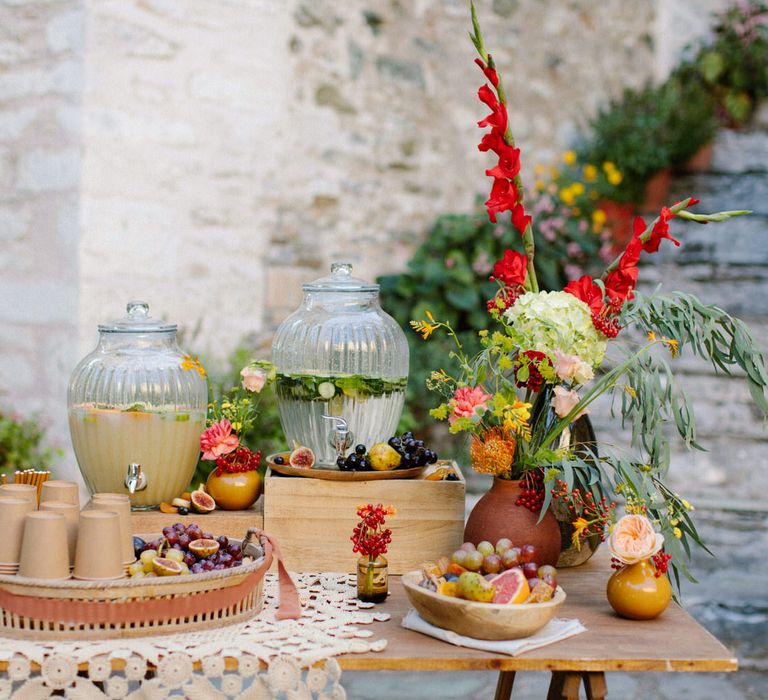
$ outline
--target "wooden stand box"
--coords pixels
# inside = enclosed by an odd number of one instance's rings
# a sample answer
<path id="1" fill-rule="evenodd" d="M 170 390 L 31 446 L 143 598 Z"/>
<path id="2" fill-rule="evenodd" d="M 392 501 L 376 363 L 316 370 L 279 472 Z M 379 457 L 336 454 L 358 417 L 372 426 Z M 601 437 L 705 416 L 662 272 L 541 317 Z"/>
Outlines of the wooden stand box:
<path id="1" fill-rule="evenodd" d="M 419 568 L 422 563 L 451 553 L 463 543 L 465 482 L 459 468 L 454 464 L 460 481 L 429 481 L 422 478 L 347 482 L 284 476 L 268 470 L 266 475 L 264 505 L 264 530 L 277 539 L 290 570 L 354 572 L 358 555 L 353 553 L 350 538 L 357 520 L 356 511 L 358 505 L 368 503 L 394 505 L 398 515 L 387 519 L 386 526 L 392 529 L 392 542 L 388 549 L 389 574 L 400 574 Z"/>

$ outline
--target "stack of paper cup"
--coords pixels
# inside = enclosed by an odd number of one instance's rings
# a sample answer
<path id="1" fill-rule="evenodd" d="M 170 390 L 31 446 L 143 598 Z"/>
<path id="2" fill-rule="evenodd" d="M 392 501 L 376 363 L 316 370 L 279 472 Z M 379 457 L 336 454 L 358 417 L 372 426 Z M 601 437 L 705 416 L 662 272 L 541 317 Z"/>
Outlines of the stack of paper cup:
<path id="1" fill-rule="evenodd" d="M 0 539 L 0 574 L 7 575 L 15 574 L 18 572 L 25 517 L 36 509 L 36 495 L 34 502 L 26 498 L 11 498 L 0 492 Z"/>
<path id="2" fill-rule="evenodd" d="M 16 483 L 0 484 L 0 496 L 5 497 L 18 498 L 27 500 L 33 504 L 36 510 L 38 505 L 37 486 L 30 484 Z"/>
<path id="3" fill-rule="evenodd" d="M 133 544 L 133 537 L 131 519 L 131 504 L 127 495 L 113 493 L 98 493 L 93 495 L 89 507 L 93 510 L 117 512 L 120 520 L 121 540 L 121 548 L 123 563 L 126 568 L 136 560 Z"/>
<path id="4" fill-rule="evenodd" d="M 70 503 L 78 507 L 80 506 L 79 493 L 79 488 L 77 483 L 72 481 L 54 480 L 49 480 L 42 484 L 40 500 L 41 504 L 48 501 Z"/>
<path id="5" fill-rule="evenodd" d="M 74 567 L 74 561 L 76 549 L 77 536 L 80 511 L 78 506 L 72 503 L 57 501 L 41 501 L 40 506 L 40 511 L 56 512 L 64 515 L 66 523 L 68 551 L 69 556 L 70 568 Z"/>
<path id="6" fill-rule="evenodd" d="M 70 575 L 66 520 L 62 513 L 46 511 L 29 512 L 25 518 L 18 574 L 25 577 L 60 580 L 68 579 Z"/>
<path id="7" fill-rule="evenodd" d="M 110 580 L 124 577 L 123 550 L 121 542 L 120 518 L 116 512 L 107 510 L 87 510 L 80 513 L 74 571 L 74 578 L 84 580 Z"/>

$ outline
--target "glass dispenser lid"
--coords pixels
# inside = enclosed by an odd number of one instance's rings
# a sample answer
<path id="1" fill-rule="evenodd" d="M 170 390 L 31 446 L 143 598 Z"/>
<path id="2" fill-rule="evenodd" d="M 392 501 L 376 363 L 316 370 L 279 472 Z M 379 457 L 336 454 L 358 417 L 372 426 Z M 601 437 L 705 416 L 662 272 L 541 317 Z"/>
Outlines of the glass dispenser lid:
<path id="1" fill-rule="evenodd" d="M 336 262 L 331 264 L 331 275 L 326 277 L 320 278 L 303 285 L 302 289 L 307 292 L 379 292 L 379 285 L 352 276 L 352 264 L 348 262 Z"/>
<path id="2" fill-rule="evenodd" d="M 177 325 L 153 318 L 149 315 L 149 304 L 143 301 L 129 301 L 126 306 L 126 316 L 98 326 L 99 332 L 132 333 L 172 332 L 177 330 Z"/>

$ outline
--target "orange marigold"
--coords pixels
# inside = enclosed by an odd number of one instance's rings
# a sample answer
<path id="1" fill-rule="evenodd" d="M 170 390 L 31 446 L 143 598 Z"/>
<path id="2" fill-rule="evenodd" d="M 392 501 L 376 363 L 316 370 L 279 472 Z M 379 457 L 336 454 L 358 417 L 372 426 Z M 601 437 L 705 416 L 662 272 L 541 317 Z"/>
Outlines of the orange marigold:
<path id="1" fill-rule="evenodd" d="M 514 459 L 516 444 L 516 437 L 499 428 L 488 429 L 482 436 L 473 436 L 471 441 L 470 452 L 473 467 L 477 472 L 490 474 L 500 477 L 509 477 Z"/>

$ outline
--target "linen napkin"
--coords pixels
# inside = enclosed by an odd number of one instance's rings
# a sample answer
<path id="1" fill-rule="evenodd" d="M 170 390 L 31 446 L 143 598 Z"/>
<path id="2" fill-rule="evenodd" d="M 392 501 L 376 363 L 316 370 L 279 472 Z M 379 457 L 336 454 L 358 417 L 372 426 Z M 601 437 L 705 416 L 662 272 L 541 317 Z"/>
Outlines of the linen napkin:
<path id="1" fill-rule="evenodd" d="M 515 656 L 557 642 L 586 631 L 586 627 L 577 619 L 562 619 L 554 618 L 541 629 L 530 637 L 514 640 L 504 640 L 498 641 L 480 640 L 460 635 L 451 631 L 436 627 L 421 618 L 415 609 L 410 609 L 402 621 L 403 627 L 441 640 L 456 645 Z"/>

